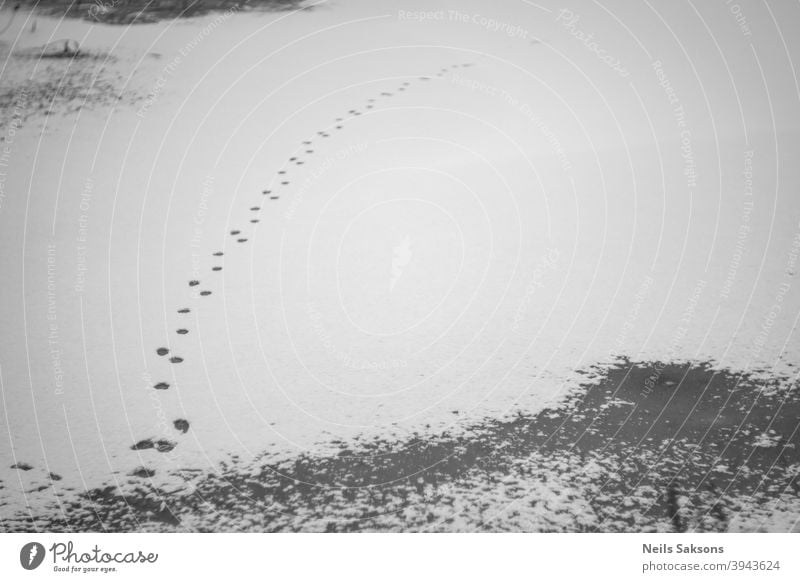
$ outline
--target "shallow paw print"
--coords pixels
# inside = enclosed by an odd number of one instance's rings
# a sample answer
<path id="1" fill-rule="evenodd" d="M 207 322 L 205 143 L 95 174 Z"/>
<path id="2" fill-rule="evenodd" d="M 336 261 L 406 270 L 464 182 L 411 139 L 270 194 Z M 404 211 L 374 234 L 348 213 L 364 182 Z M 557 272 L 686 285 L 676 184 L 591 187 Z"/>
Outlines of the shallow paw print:
<path id="1" fill-rule="evenodd" d="M 144 478 L 150 478 L 156 475 L 155 470 L 143 467 L 139 467 L 132 471 L 130 475 L 135 477 Z"/>
<path id="2" fill-rule="evenodd" d="M 154 448 L 154 443 L 152 439 L 145 439 L 138 442 L 131 446 L 131 450 L 145 450 Z"/>
<path id="3" fill-rule="evenodd" d="M 160 439 L 154 443 L 155 449 L 159 452 L 169 452 L 173 450 L 177 445 L 177 443 L 170 441 L 166 439 Z"/>
<path id="4" fill-rule="evenodd" d="M 151 437 L 140 441 L 131 446 L 131 450 L 145 450 L 154 449 L 159 452 L 168 452 L 173 450 L 178 445 L 175 442 L 164 439 L 153 440 Z"/>

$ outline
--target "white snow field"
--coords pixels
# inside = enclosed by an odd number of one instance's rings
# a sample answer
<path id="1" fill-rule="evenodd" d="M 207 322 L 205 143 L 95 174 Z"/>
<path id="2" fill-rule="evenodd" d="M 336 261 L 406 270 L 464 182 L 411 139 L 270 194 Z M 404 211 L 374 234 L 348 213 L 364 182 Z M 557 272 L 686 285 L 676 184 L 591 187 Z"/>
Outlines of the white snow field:
<path id="1" fill-rule="evenodd" d="M 637 360 L 710 362 L 717 367 L 795 382 L 798 358 L 800 195 L 797 5 L 741 3 L 745 25 L 726 3 L 574 3 L 408 2 L 339 0 L 292 12 L 240 11 L 121 27 L 23 14 L 3 36 L 3 91 L 24 91 L 19 105 L 6 105 L 0 208 L 2 299 L 0 303 L 0 517 L 38 512 L 55 498 L 103 485 L 124 486 L 132 471 L 145 467 L 159 486 L 170 486 L 178 469 L 213 471 L 221 461 L 325 452 L 358 436 L 391 438 L 464 429 L 476 421 L 555 406 L 587 380 L 586 369 L 625 357 Z M 113 81 L 121 100 L 34 112 L 23 80 L 31 74 L 62 80 L 58 67 L 20 55 L 56 39 L 75 39 Z"/>

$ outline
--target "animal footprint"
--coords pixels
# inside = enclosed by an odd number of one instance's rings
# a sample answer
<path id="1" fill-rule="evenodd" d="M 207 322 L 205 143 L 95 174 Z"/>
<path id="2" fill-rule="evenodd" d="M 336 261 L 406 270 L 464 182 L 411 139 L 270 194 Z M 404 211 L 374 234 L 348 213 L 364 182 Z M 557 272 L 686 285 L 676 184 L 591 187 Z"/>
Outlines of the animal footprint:
<path id="1" fill-rule="evenodd" d="M 140 467 L 131 472 L 131 476 L 142 478 L 148 478 L 153 477 L 156 473 L 155 471 L 144 467 Z"/>
<path id="2" fill-rule="evenodd" d="M 174 449 L 177 443 L 165 439 L 161 439 L 155 442 L 155 449 L 159 452 L 168 452 Z"/>
<path id="3" fill-rule="evenodd" d="M 138 442 L 131 447 L 132 450 L 145 450 L 154 448 L 154 444 L 152 439 L 145 439 Z"/>
<path id="4" fill-rule="evenodd" d="M 142 450 L 155 449 L 159 452 L 168 452 L 174 449 L 177 443 L 164 439 L 154 440 L 149 438 L 138 442 L 131 447 L 132 450 Z"/>

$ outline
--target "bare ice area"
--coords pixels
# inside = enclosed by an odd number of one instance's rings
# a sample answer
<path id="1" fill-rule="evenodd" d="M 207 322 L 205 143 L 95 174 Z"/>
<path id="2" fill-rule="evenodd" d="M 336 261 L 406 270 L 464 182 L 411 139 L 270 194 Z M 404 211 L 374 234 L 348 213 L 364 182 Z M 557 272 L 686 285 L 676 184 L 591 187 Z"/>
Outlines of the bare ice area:
<path id="1" fill-rule="evenodd" d="M 800 531 L 798 416 L 800 408 L 797 391 L 781 380 L 766 385 L 745 374 L 735 375 L 701 365 L 619 362 L 598 382 L 554 409 L 503 420 L 490 420 L 438 434 L 417 433 L 406 439 L 361 439 L 333 443 L 340 448 L 336 454 L 303 453 L 287 460 L 233 458 L 213 472 L 181 471 L 181 486 L 160 486 L 142 469 L 119 488 L 101 487 L 51 506 L 42 516 L 19 516 L 13 528 L 58 531 L 531 531 L 619 532 L 632 531 Z"/>

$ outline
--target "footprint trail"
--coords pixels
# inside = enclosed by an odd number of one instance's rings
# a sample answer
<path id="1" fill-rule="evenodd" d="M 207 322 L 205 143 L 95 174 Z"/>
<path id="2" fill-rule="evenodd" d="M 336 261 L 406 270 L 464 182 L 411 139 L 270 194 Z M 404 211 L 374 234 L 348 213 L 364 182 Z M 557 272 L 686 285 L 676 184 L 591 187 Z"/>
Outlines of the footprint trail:
<path id="1" fill-rule="evenodd" d="M 331 130 L 340 131 L 346 128 L 347 121 L 363 115 L 362 109 L 373 110 L 380 100 L 391 98 L 412 86 L 412 81 L 405 81 L 393 91 L 382 91 L 377 96 L 366 99 L 362 107 L 349 109 L 346 116 L 337 117 L 329 127 L 319 129 L 315 134 L 316 138 L 326 139 L 331 137 Z M 137 452 L 151 450 L 161 453 L 170 452 L 178 446 L 178 442 L 165 438 L 148 437 L 138 441 L 129 448 Z M 313 146 L 313 137 L 301 141 L 300 146 L 287 160 L 287 164 L 298 166 L 304 165 L 306 160 L 302 159 L 301 155 L 310 156 L 316 154 Z M 190 423 L 187 419 L 179 418 L 173 421 L 173 429 L 183 436 L 190 430 Z M 149 479 L 155 475 L 155 470 L 142 465 L 132 472 L 131 476 Z M 229 234 L 240 244 L 248 242 L 248 238 L 241 229 L 235 227 L 229 230 Z M 288 171 L 285 166 L 275 173 L 275 177 L 280 176 L 279 186 L 286 187 L 291 186 L 291 180 L 287 179 Z M 260 194 L 271 201 L 281 200 L 281 196 L 273 193 L 272 187 L 261 190 Z M 159 381 L 152 386 L 156 390 L 169 390 L 172 386 L 169 382 Z M 167 359 L 171 364 L 178 364 L 184 362 L 184 357 L 173 355 Z M 168 347 L 158 347 L 155 352 L 159 356 L 166 356 L 171 353 Z M 256 204 L 249 207 L 249 211 L 260 215 L 264 210 L 263 206 Z M 210 296 L 213 290 L 205 289 L 194 295 L 194 299 Z M 190 333 L 188 327 L 179 327 L 175 332 L 181 337 Z M 182 316 L 191 313 L 191 307 L 181 307 L 176 312 Z M 188 286 L 192 288 L 199 286 L 201 281 L 197 279 L 188 280 Z M 426 82 L 432 80 L 431 76 L 418 76 L 415 81 Z M 450 68 L 444 67 L 436 73 L 436 77 L 442 77 Z M 218 264 L 211 267 L 211 272 L 220 272 L 224 267 Z M 210 255 L 217 258 L 224 256 L 224 251 L 215 251 Z M 472 63 L 453 64 L 451 68 L 472 66 Z M 255 226 L 260 222 L 259 218 L 252 218 L 248 221 Z"/>

